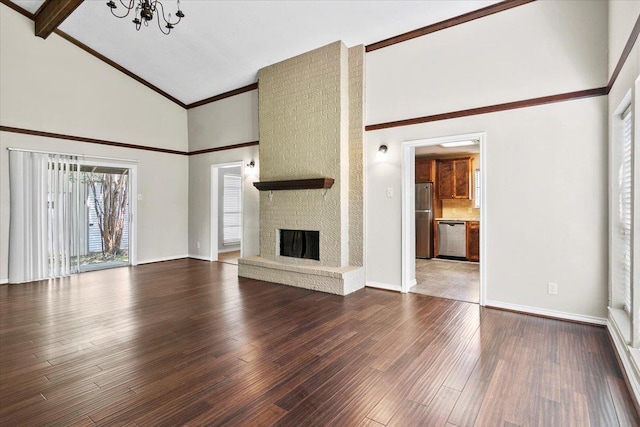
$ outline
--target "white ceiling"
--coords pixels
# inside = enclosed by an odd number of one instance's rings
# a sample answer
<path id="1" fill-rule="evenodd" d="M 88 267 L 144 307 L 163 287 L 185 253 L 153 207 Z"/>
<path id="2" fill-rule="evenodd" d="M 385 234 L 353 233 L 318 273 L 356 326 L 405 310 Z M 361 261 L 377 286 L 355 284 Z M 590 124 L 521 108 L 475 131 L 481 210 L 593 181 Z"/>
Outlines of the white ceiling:
<path id="1" fill-rule="evenodd" d="M 257 80 L 257 72 L 261 68 L 338 40 L 344 41 L 346 45 L 369 44 L 493 4 L 496 0 L 362 1 L 246 1 L 181 0 L 181 8 L 185 15 L 181 23 L 167 36 L 162 35 L 155 22 L 136 33 L 131 15 L 124 19 L 117 19 L 111 15 L 105 0 L 86 0 L 61 24 L 60 29 L 154 85 L 187 104 L 253 83 Z M 11 0 L 34 14 L 44 0 L 28 1 Z M 175 14 L 176 4 L 174 0 L 165 0 L 165 9 Z"/>

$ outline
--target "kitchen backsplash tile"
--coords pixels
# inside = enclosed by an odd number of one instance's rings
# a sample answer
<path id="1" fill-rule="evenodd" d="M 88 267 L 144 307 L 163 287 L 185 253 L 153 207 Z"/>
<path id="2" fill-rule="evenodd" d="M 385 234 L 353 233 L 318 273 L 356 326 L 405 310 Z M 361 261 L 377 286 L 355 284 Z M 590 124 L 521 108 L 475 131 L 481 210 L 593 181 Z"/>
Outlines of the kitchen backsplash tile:
<path id="1" fill-rule="evenodd" d="M 471 219 L 480 218 L 480 209 L 474 207 L 474 200 L 445 199 L 442 202 L 442 218 Z"/>

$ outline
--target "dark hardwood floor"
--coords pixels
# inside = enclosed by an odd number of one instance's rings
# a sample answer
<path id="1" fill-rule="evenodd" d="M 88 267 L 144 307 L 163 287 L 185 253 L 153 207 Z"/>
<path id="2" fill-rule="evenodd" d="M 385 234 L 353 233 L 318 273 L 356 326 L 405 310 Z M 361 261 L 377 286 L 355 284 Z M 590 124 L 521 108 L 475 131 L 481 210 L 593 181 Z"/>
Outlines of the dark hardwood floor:
<path id="1" fill-rule="evenodd" d="M 218 262 L 222 262 L 238 266 L 238 259 L 240 256 L 240 251 L 238 250 L 239 251 L 226 252 L 222 252 L 218 254 Z"/>
<path id="2" fill-rule="evenodd" d="M 367 288 L 345 297 L 237 278 L 237 266 L 186 259 L 147 265 L 86 273 L 66 279 L 0 287 L 0 426 L 76 425 L 105 425 L 174 426 L 179 425 L 388 426 L 631 426 L 640 424 L 604 329 L 483 308 L 475 304 L 413 294 L 405 295 Z"/>

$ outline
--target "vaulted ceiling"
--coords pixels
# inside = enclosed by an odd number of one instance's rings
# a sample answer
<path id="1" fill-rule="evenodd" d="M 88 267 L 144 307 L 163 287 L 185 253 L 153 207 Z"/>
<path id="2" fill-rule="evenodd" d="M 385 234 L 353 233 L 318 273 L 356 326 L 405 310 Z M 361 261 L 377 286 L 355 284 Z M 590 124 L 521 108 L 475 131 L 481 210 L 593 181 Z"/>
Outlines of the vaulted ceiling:
<path id="1" fill-rule="evenodd" d="M 186 14 L 181 23 L 168 35 L 163 35 L 155 23 L 136 32 L 131 15 L 124 19 L 116 19 L 110 12 L 105 0 L 85 0 L 57 27 L 74 38 L 184 103 L 188 104 L 253 83 L 260 68 L 341 39 L 349 46 L 372 43 L 497 3 L 493 0 L 368 1 L 243 1 L 181 0 L 181 10 Z M 33 14 L 37 12 L 45 0 L 10 0 Z M 166 10 L 175 14 L 177 4 L 172 0 L 163 0 Z M 120 12 L 124 10 L 119 0 L 115 0 Z"/>

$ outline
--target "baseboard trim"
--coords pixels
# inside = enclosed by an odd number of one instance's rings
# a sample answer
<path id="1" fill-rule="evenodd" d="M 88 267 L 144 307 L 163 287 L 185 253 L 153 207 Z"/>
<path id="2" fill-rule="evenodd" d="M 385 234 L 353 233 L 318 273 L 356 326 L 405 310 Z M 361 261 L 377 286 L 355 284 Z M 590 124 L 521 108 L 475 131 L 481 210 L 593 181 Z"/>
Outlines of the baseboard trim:
<path id="1" fill-rule="evenodd" d="M 374 288 L 386 290 L 398 292 L 401 292 L 401 286 L 397 285 L 393 285 L 384 283 L 370 281 L 366 281 L 365 286 L 365 287 L 369 287 Z"/>
<path id="2" fill-rule="evenodd" d="M 616 358 L 623 374 L 626 385 L 630 392 L 636 410 L 640 415 L 640 369 L 620 331 L 616 326 L 615 322 L 609 317 L 607 324 L 607 328 L 610 340 L 612 344 Z"/>
<path id="3" fill-rule="evenodd" d="M 8 278 L 4 279 L 0 279 L 0 285 L 8 284 Z"/>
<path id="4" fill-rule="evenodd" d="M 137 265 L 154 263 L 161 262 L 170 261 L 189 258 L 191 256 L 187 255 L 176 255 L 178 256 L 173 256 L 160 258 L 152 259 L 147 260 L 137 261 Z"/>
<path id="5" fill-rule="evenodd" d="M 508 303 L 498 301 L 486 300 L 485 303 L 486 307 L 527 314 L 548 318 L 586 324 L 603 326 L 607 326 L 607 319 L 593 316 L 570 313 L 559 311 Z"/>
<path id="6" fill-rule="evenodd" d="M 205 261 L 211 262 L 211 259 L 208 257 L 203 256 L 199 255 L 188 255 L 188 258 L 190 258 Z"/>

